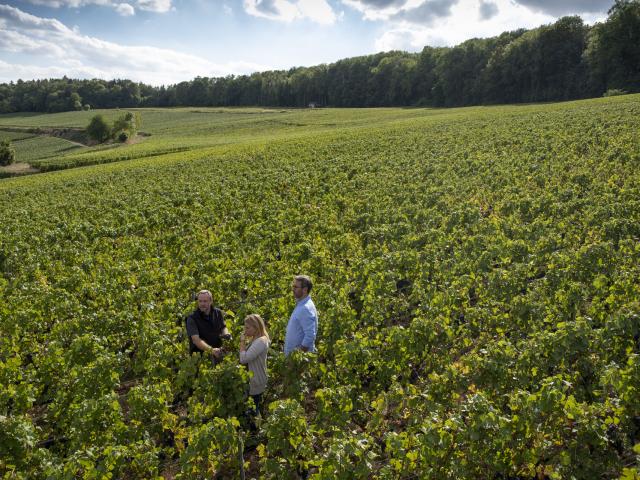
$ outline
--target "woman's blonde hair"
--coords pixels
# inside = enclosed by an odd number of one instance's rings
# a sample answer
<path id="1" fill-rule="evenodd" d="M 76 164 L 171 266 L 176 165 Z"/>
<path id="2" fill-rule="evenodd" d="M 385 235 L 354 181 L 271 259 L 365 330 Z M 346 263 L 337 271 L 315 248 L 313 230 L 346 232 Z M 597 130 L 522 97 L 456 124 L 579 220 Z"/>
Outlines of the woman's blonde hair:
<path id="1" fill-rule="evenodd" d="M 264 321 L 259 314 L 250 314 L 245 317 L 244 323 L 252 326 L 258 333 L 257 337 L 264 336 L 269 340 L 269 335 L 266 328 Z"/>

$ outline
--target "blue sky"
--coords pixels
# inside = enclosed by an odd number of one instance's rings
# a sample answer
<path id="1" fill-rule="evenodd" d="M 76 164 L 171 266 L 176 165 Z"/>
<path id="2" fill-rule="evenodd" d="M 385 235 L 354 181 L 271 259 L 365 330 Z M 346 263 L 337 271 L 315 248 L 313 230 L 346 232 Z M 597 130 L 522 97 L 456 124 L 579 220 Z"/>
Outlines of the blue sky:
<path id="1" fill-rule="evenodd" d="M 221 76 L 328 63 L 344 58 L 391 50 L 419 51 L 425 46 L 455 45 L 469 38 L 493 36 L 516 28 L 532 28 L 553 22 L 562 15 L 580 15 L 588 24 L 604 20 L 614 0 L 210 0 L 29 0 L 4 2 L 0 0 L 0 82 L 41 78 L 126 78 L 154 85 L 171 84 L 201 76 Z"/>

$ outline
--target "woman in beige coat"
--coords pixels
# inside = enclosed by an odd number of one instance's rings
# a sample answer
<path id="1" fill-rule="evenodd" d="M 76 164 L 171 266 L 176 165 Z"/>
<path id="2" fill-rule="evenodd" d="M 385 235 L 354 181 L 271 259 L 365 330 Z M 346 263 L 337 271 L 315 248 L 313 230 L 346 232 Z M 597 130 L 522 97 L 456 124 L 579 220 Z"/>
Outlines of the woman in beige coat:
<path id="1" fill-rule="evenodd" d="M 262 401 L 262 397 L 267 385 L 267 356 L 270 340 L 263 320 L 258 314 L 249 314 L 244 321 L 244 331 L 240 338 L 240 363 L 247 365 L 249 370 L 252 374 L 249 386 L 249 395 L 253 398 L 255 406 L 254 414 L 257 414 Z"/>

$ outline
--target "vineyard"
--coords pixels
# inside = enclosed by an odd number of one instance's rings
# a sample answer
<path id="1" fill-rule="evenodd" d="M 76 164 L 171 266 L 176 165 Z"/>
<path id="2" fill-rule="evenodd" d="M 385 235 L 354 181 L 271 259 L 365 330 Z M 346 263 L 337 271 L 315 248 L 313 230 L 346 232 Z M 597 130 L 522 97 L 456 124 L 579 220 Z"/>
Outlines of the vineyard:
<path id="1" fill-rule="evenodd" d="M 311 479 L 640 479 L 640 94 L 560 104 L 461 109 L 282 110 L 142 110 L 142 129 L 150 136 L 138 144 L 105 150 L 86 150 L 45 161 L 64 163 L 65 170 L 0 181 L 0 474 L 4 479 L 226 478 L 296 479 L 305 470 Z M 238 343 L 245 314 L 261 313 L 272 337 L 266 405 L 257 433 L 250 433 L 243 416 L 248 372 L 238 364 Z M 210 288 L 234 338 L 221 365 L 189 354 L 183 319 L 195 306 L 193 292 Z M 314 279 L 312 295 L 320 315 L 316 354 L 282 355 L 285 327 L 294 302 L 288 285 L 298 272 Z M 0 116 L 0 126 L 86 126 L 87 111 L 45 116 Z"/>

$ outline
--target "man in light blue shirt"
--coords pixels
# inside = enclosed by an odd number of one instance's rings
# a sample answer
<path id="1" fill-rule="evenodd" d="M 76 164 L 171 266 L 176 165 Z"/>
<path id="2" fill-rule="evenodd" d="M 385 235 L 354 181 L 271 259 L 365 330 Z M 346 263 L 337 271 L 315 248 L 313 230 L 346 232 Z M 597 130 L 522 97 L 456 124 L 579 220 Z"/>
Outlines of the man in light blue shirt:
<path id="1" fill-rule="evenodd" d="M 312 283 L 310 278 L 305 275 L 295 276 L 291 286 L 296 303 L 296 305 L 290 317 L 286 331 L 284 350 L 285 356 L 288 356 L 293 350 L 300 349 L 305 352 L 315 352 L 315 340 L 317 332 L 318 317 L 316 308 L 309 294 L 312 288 Z"/>

